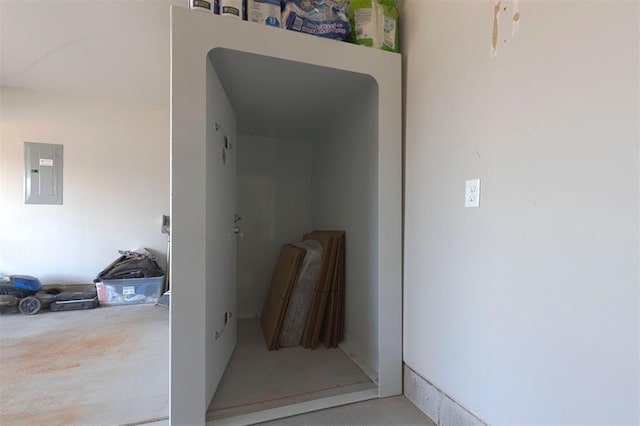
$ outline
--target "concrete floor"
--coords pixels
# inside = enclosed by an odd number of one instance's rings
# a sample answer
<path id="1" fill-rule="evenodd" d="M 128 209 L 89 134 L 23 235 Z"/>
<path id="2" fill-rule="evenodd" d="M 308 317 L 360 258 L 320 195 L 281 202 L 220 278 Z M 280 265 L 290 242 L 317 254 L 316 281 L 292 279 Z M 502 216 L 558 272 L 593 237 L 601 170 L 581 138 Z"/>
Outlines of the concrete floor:
<path id="1" fill-rule="evenodd" d="M 15 314 L 0 314 L 0 424 L 25 425 L 111 425 L 144 424 L 159 426 L 168 426 L 168 309 L 151 305 L 136 305 L 99 308 L 94 310 L 63 312 L 43 312 L 34 316 Z M 273 425 L 434 425 L 431 421 L 404 397 L 394 397 L 367 401 L 301 415 L 266 423 Z M 362 377 L 352 371 L 346 383 Z"/>
<path id="2" fill-rule="evenodd" d="M 301 402 L 316 398 L 326 397 L 359 390 L 377 387 L 340 349 L 328 349 L 321 347 L 313 351 L 301 348 L 282 348 L 277 351 L 267 351 L 259 320 L 239 320 L 238 325 L 238 339 L 236 348 L 211 405 L 208 417 L 209 421 L 229 416 Z M 392 398 L 376 399 L 268 422 L 263 425 L 435 425 L 407 399 L 401 396 Z M 153 426 L 169 425 L 169 421 L 165 421 Z"/>
<path id="3" fill-rule="evenodd" d="M 345 426 L 362 425 L 376 425 L 397 426 L 420 425 L 436 426 L 432 421 L 412 404 L 409 400 L 402 396 L 371 400 L 314 412 L 277 420 L 262 424 L 271 426 L 282 425 L 300 426 L 307 425 Z"/>
<path id="4" fill-rule="evenodd" d="M 6 313 L 0 316 L 0 424 L 25 425 L 119 425 L 156 420 L 168 417 L 168 385 L 169 381 L 168 354 L 168 309 L 151 305 L 132 305 L 100 308 L 82 311 L 54 312 L 45 311 L 33 316 Z"/>
<path id="5" fill-rule="evenodd" d="M 299 347 L 283 348 L 276 351 L 268 351 L 265 343 L 262 328 L 259 319 L 238 320 L 237 345 L 209 408 L 208 420 L 218 419 L 341 394 L 369 389 L 373 389 L 377 387 L 361 369 L 340 349 L 327 349 L 321 346 L 314 350 Z"/>
<path id="6" fill-rule="evenodd" d="M 268 426 L 374 426 L 378 425 L 393 426 L 412 426 L 416 425 L 435 426 L 435 423 L 414 406 L 409 400 L 402 396 L 371 400 L 318 411 L 301 415 L 285 418 L 262 424 Z M 165 420 L 149 424 L 144 426 L 169 426 L 169 421 Z"/>

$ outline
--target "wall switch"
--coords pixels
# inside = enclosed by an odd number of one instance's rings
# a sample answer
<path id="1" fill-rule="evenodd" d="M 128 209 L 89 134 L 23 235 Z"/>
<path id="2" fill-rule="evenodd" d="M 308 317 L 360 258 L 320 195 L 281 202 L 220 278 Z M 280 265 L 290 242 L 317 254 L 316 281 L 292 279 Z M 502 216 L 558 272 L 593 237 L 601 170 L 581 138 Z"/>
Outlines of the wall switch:
<path id="1" fill-rule="evenodd" d="M 479 207 L 480 187 L 480 179 L 474 179 L 472 180 L 466 180 L 465 185 L 465 207 Z"/>

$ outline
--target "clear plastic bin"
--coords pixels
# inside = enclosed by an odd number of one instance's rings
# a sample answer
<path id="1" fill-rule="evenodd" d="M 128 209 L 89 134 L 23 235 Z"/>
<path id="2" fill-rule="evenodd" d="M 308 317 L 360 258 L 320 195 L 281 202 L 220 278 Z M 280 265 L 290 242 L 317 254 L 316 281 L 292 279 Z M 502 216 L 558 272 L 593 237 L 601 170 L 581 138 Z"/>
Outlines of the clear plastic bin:
<path id="1" fill-rule="evenodd" d="M 156 303 L 160 297 L 164 282 L 166 276 L 148 278 L 126 279 L 106 280 L 96 283 L 97 292 L 100 305 L 105 306 Z"/>

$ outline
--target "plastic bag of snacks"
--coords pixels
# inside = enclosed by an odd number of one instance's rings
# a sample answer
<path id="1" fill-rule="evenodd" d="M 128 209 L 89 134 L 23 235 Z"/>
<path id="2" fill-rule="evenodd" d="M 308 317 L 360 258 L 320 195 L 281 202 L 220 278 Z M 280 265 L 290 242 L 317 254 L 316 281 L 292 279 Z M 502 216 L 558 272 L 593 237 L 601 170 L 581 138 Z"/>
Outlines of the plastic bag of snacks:
<path id="1" fill-rule="evenodd" d="M 347 14 L 348 4 L 348 0 L 287 0 L 284 9 L 282 19 L 284 28 L 291 30 L 310 34 L 322 37 L 345 41 L 351 30 L 350 24 Z"/>
<path id="2" fill-rule="evenodd" d="M 348 38 L 350 42 L 393 52 L 398 52 L 398 11 L 394 0 L 351 0 L 348 11 L 351 27 L 351 31 Z"/>

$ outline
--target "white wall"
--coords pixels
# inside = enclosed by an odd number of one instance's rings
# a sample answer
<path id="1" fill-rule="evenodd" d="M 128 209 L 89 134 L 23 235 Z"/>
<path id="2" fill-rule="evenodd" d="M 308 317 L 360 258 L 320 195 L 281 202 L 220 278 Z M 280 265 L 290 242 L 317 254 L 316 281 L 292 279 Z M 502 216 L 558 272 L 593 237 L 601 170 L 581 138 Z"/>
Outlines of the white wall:
<path id="1" fill-rule="evenodd" d="M 238 272 L 237 302 L 238 318 L 255 318 L 260 316 L 282 244 L 301 241 L 303 234 L 311 231 L 311 145 L 310 141 L 290 140 L 244 135 L 240 135 L 236 145 L 238 156 L 238 187 L 237 212 L 243 219 L 238 223 L 244 235 L 238 244 Z"/>
<path id="2" fill-rule="evenodd" d="M 205 218 L 202 229 L 198 229 L 198 240 L 203 231 L 206 236 L 204 249 L 206 270 L 204 292 L 204 334 L 197 334 L 202 328 L 202 319 L 195 315 L 196 328 L 187 322 L 188 332 L 206 339 L 206 383 L 205 408 L 209 405 L 236 344 L 236 267 L 238 238 L 232 231 L 237 197 L 236 186 L 237 156 L 236 116 L 210 60 L 206 60 L 206 117 L 205 176 L 198 181 L 189 181 L 189 188 L 196 192 L 198 187 L 204 188 Z M 173 155 L 172 172 L 173 185 L 172 213 L 180 226 L 175 228 L 175 235 L 181 236 L 184 222 L 196 228 L 198 224 L 198 205 L 182 201 L 175 193 L 180 191 L 179 180 L 176 176 L 188 176 L 184 171 L 184 163 L 177 158 L 176 152 L 190 150 L 189 144 L 179 138 L 173 138 Z M 198 292 L 200 283 L 196 280 L 177 280 L 172 292 L 172 337 L 185 332 L 184 325 L 187 318 L 175 314 L 187 309 L 193 313 L 202 307 L 201 300 L 195 301 L 200 296 Z M 173 369 L 172 377 L 185 375 L 174 382 L 180 386 L 181 379 L 192 386 L 198 384 L 202 373 L 196 368 L 195 357 L 182 364 L 179 369 Z M 181 241 L 180 255 L 185 255 L 184 244 L 191 250 L 200 250 L 200 244 L 189 237 Z M 181 349 L 197 355 L 197 350 L 191 351 L 194 347 L 175 339 L 173 344 L 180 344 Z M 197 164 L 193 160 L 186 164 L 189 169 L 197 169 Z M 179 418 L 174 418 L 174 424 L 187 423 Z M 196 381 L 184 371 L 191 370 L 195 375 Z M 203 415 L 197 410 L 189 415 Z M 225 149 L 224 158 L 222 154 L 226 144 L 231 149 Z M 189 397 L 182 391 L 181 398 Z M 226 313 L 231 313 L 230 321 Z"/>
<path id="3" fill-rule="evenodd" d="M 521 25 L 516 37 L 511 38 L 512 1 L 503 1 L 496 58 L 489 58 L 494 2 L 405 0 L 402 39 L 406 74 L 406 164 L 404 358 L 408 365 L 458 401 L 493 424 L 639 424 L 638 247 L 639 39 L 637 2 L 520 1 Z M 480 209 L 463 209 L 464 180 L 482 178 Z"/>
<path id="4" fill-rule="evenodd" d="M 328 125 L 317 131 L 313 142 L 242 135 L 238 141 L 238 211 L 244 236 L 239 243 L 238 284 L 238 318 L 260 316 L 280 247 L 283 243 L 299 241 L 303 234 L 314 229 L 343 229 L 347 231 L 346 242 L 346 327 L 343 348 L 351 355 L 375 378 L 378 368 L 378 321 L 377 260 L 378 241 L 377 192 L 377 89 L 372 79 L 364 78 L 359 82 L 363 90 L 346 109 L 354 114 L 337 114 Z M 369 118 L 365 120 L 356 120 L 353 116 Z"/>
<path id="5" fill-rule="evenodd" d="M 90 283 L 99 272 L 119 255 L 117 250 L 146 247 L 160 256 L 160 264 L 165 264 L 167 237 L 160 232 L 161 216 L 169 211 L 169 188 L 168 107 L 93 97 L 75 97 L 39 91 L 2 87 L 0 91 L 0 224 L 0 274 L 26 274 L 38 277 L 45 283 Z M 24 141 L 64 144 L 63 205 L 25 205 L 23 175 L 24 164 L 23 145 Z"/>
<path id="6" fill-rule="evenodd" d="M 378 92 L 375 82 L 366 76 L 359 83 L 362 89 L 352 102 L 342 106 L 345 112 L 336 114 L 319 132 L 313 144 L 312 166 L 312 221 L 314 230 L 346 230 L 345 336 L 341 346 L 345 352 L 354 358 L 367 374 L 377 379 L 379 358 L 378 353 L 378 266 L 378 189 Z"/>

